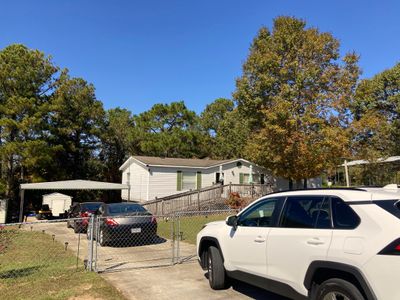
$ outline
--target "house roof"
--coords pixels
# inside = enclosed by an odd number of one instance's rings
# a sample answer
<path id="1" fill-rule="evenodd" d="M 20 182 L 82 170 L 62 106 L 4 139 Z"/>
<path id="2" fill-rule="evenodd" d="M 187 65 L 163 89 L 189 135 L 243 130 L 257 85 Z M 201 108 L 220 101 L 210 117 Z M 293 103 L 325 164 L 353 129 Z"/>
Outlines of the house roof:
<path id="1" fill-rule="evenodd" d="M 174 158 L 155 157 L 145 156 L 131 156 L 120 168 L 121 171 L 125 170 L 131 163 L 133 160 L 145 166 L 152 167 L 156 166 L 167 167 L 176 167 L 199 168 L 208 168 L 225 164 L 237 161 L 243 161 L 248 162 L 247 160 L 241 159 L 216 160 L 206 159 L 196 159 Z"/>
<path id="2" fill-rule="evenodd" d="M 128 189 L 128 185 L 124 184 L 111 183 L 107 182 L 92 181 L 86 180 L 67 180 L 65 181 L 57 181 L 49 182 L 31 183 L 21 184 L 20 186 L 21 190 L 117 190 Z"/>

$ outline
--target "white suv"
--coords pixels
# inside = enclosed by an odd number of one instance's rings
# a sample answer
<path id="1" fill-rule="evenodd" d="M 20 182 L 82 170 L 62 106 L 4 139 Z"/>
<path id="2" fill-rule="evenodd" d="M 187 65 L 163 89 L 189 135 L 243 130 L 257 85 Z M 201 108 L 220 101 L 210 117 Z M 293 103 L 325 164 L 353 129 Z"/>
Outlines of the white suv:
<path id="1" fill-rule="evenodd" d="M 400 300 L 400 278 L 398 274 L 400 270 L 400 193 L 395 185 L 384 188 L 346 189 L 321 189 L 283 192 L 271 194 L 254 202 L 237 215 L 228 217 L 226 222 L 210 222 L 197 235 L 197 253 L 202 268 L 207 271 L 211 288 L 220 289 L 228 287 L 229 278 L 241 280 L 293 299 L 352 300 L 368 299 L 393 300 Z"/>

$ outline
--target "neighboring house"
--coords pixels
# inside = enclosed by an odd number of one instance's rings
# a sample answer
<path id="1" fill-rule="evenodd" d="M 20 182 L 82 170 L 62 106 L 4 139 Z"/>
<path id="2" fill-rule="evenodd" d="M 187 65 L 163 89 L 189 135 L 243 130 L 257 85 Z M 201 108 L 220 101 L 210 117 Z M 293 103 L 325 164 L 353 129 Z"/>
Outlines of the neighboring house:
<path id="1" fill-rule="evenodd" d="M 217 160 L 203 159 L 192 159 L 170 158 L 139 156 L 132 156 L 119 168 L 122 173 L 122 183 L 130 185 L 129 191 L 122 191 L 122 199 L 126 200 L 142 202 L 182 192 L 201 188 L 211 186 L 216 183 L 233 184 L 245 184 L 252 183 L 271 184 L 276 190 L 283 190 L 288 188 L 288 181 L 283 179 L 273 178 L 268 170 L 244 159 Z M 310 186 L 315 186 L 315 183 L 310 183 Z"/>

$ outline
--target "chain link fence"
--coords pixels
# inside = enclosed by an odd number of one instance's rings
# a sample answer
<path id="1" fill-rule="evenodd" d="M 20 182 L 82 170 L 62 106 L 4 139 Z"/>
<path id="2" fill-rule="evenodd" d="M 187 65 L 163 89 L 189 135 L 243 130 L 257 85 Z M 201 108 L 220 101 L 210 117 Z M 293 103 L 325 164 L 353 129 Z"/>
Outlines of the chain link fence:
<path id="1" fill-rule="evenodd" d="M 177 263 L 181 263 L 197 259 L 196 258 L 196 240 L 198 232 L 208 223 L 219 221 L 225 221 L 228 216 L 237 214 L 237 210 L 228 209 L 226 210 L 219 210 L 197 211 L 189 211 L 176 213 L 175 216 L 176 223 L 175 228 L 177 254 L 176 261 Z"/>
<path id="2" fill-rule="evenodd" d="M 87 235 L 89 240 L 93 243 L 92 268 L 98 272 L 105 272 L 118 271 L 135 268 L 144 268 L 173 265 L 175 261 L 175 243 L 173 234 L 174 230 L 175 220 L 172 216 L 137 215 L 129 216 L 124 216 L 100 217 L 94 216 L 91 220 Z"/>
<path id="3" fill-rule="evenodd" d="M 108 272 L 119 271 L 136 268 L 150 268 L 162 266 L 168 266 L 195 260 L 196 254 L 196 236 L 206 223 L 225 220 L 228 215 L 236 214 L 235 210 L 217 210 L 213 211 L 189 211 L 166 215 L 144 215 L 101 217 L 94 215 L 88 218 L 37 221 L 31 222 L 8 224 L 0 224 L 0 279 L 10 279 L 42 272 L 61 272 L 65 270 L 84 270 L 102 272 Z"/>
<path id="4" fill-rule="evenodd" d="M 70 270 L 74 269 L 79 270 L 86 267 L 87 257 L 87 243 L 82 243 L 83 238 L 83 234 L 70 234 L 67 225 L 67 220 L 48 220 L 44 221 L 39 221 L 20 223 L 4 224 L 0 224 L 0 279 L 4 279 L 8 280 L 38 273 L 47 272 L 59 273 L 66 269 Z M 77 220 L 80 222 L 85 222 L 85 220 Z"/>
<path id="5" fill-rule="evenodd" d="M 89 244 L 93 244 L 93 254 L 89 256 L 92 268 L 98 272 L 107 272 L 118 271 L 135 268 L 143 268 L 167 266 L 194 260 L 196 256 L 196 236 L 206 223 L 217 221 L 224 221 L 229 215 L 236 214 L 236 210 L 217 210 L 213 211 L 189 211 L 166 215 L 148 215 L 100 217 L 93 216 L 89 225 L 88 234 Z"/>

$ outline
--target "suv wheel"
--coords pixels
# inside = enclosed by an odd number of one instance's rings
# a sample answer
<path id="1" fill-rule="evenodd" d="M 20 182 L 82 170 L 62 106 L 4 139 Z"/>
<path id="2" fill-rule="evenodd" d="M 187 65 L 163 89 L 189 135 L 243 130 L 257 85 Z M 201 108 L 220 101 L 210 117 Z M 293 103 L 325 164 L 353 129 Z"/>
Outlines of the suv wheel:
<path id="1" fill-rule="evenodd" d="M 326 281 L 317 287 L 314 300 L 364 300 L 364 298 L 359 290 L 351 283 L 347 281 L 338 278 L 334 278 Z"/>
<path id="2" fill-rule="evenodd" d="M 226 278 L 225 269 L 224 269 L 222 257 L 219 250 L 215 247 L 211 245 L 208 249 L 207 261 L 208 275 L 209 283 L 211 288 L 215 290 L 224 289 L 226 286 Z"/>

